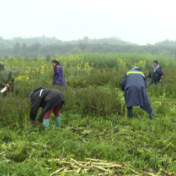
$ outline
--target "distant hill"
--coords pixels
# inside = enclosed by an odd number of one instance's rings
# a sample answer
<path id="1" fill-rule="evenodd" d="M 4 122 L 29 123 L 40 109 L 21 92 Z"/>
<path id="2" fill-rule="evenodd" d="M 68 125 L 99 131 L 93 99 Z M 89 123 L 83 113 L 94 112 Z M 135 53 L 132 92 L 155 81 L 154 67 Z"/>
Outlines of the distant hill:
<path id="1" fill-rule="evenodd" d="M 46 56 L 53 56 L 56 54 L 68 55 L 71 54 L 94 53 L 132 53 L 151 54 L 155 55 L 168 56 L 172 57 L 176 59 L 176 41 L 165 40 L 165 41 L 157 43 L 153 45 L 143 45 L 143 46 L 128 42 L 122 40 L 116 37 L 97 39 L 89 39 L 87 36 L 82 39 L 69 41 L 63 41 L 58 39 L 54 37 L 51 38 L 43 36 L 44 37 L 24 38 L 19 37 L 7 40 L 0 37 L 0 57 L 16 56 L 35 57 L 39 55 Z"/>
<path id="2" fill-rule="evenodd" d="M 73 41 L 76 42 L 82 42 L 90 44 L 108 44 L 112 45 L 110 44 L 119 45 L 138 45 L 133 43 L 132 43 L 125 41 L 124 41 L 119 38 L 115 37 L 109 38 L 95 39 L 90 39 L 87 37 L 82 38 L 84 39 L 77 41 Z"/>
<path id="3" fill-rule="evenodd" d="M 155 45 L 160 46 L 165 46 L 172 47 L 176 47 L 176 40 L 167 40 L 169 39 L 165 40 L 164 41 L 155 43 Z"/>
<path id="4" fill-rule="evenodd" d="M 88 37 L 84 37 L 83 39 L 68 41 L 63 41 L 56 38 L 55 37 L 51 38 L 43 36 L 43 37 L 26 38 L 22 38 L 18 37 L 8 40 L 4 39 L 1 37 L 0 38 L 0 49 L 10 48 L 15 46 L 17 43 L 21 46 L 25 44 L 26 46 L 30 46 L 35 44 L 39 44 L 42 46 L 52 45 L 55 44 L 59 45 L 72 44 L 78 44 L 82 43 L 91 44 L 106 44 L 123 45 L 137 45 L 135 44 L 121 40 L 120 38 L 114 37 L 110 38 L 94 39 L 89 39 Z"/>

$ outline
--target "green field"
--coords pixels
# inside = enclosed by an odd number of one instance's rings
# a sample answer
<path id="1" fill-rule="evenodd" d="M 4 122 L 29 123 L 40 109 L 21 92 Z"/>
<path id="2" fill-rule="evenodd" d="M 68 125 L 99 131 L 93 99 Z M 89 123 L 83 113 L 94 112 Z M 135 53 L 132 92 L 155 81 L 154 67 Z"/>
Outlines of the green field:
<path id="1" fill-rule="evenodd" d="M 5 99 L 0 94 L 0 105 L 1 109 L 0 114 L 0 175 L 5 176 L 43 176 L 47 176 L 55 172 L 56 170 L 61 169 L 58 173 L 52 175 L 130 175 L 176 175 L 176 92 L 175 94 L 176 86 L 175 80 L 176 76 L 176 62 L 173 58 L 149 55 L 135 54 L 95 54 L 73 55 L 65 57 L 57 55 L 54 59 L 58 59 L 63 65 L 66 82 L 66 89 L 52 86 L 52 79 L 53 69 L 51 66 L 51 60 L 40 56 L 37 58 L 13 58 L 9 59 L 1 58 L 7 68 L 11 69 L 16 74 L 15 89 L 15 95 L 10 94 Z M 152 107 L 154 111 L 155 120 L 151 121 L 148 117 L 148 114 L 137 107 L 134 108 L 134 118 L 130 121 L 126 116 L 126 111 L 123 93 L 120 89 L 120 80 L 127 70 L 131 68 L 134 64 L 140 66 L 147 75 L 153 60 L 157 59 L 161 65 L 165 75 L 163 85 L 152 86 L 147 89 Z M 56 88 L 64 92 L 66 102 L 61 111 L 62 125 L 61 129 L 56 128 L 53 120 L 48 131 L 44 130 L 43 126 L 35 126 L 27 125 L 29 118 L 30 102 L 28 94 L 37 87 Z M 92 166 L 86 158 L 97 159 L 98 167 Z M 103 165 L 101 160 L 106 160 L 109 164 L 108 168 Z M 113 162 L 122 166 L 118 168 L 111 163 Z M 85 168 L 80 164 L 75 161 L 87 164 Z"/>

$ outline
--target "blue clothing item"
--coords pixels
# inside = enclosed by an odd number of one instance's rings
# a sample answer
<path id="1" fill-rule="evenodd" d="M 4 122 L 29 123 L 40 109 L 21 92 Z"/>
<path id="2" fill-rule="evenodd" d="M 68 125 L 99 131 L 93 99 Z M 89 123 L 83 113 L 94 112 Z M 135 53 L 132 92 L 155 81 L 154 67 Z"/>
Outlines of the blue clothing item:
<path id="1" fill-rule="evenodd" d="M 32 96 L 34 92 L 32 92 L 34 91 L 30 92 L 29 96 L 30 100 Z"/>
<path id="2" fill-rule="evenodd" d="M 158 69 L 162 67 L 158 64 L 158 68 L 157 66 L 156 70 L 154 70 L 154 65 L 152 65 L 153 70 L 154 72 Z"/>
<path id="3" fill-rule="evenodd" d="M 54 69 L 53 78 L 53 85 L 63 86 L 65 88 L 66 87 L 65 84 L 65 80 L 63 72 L 63 67 L 61 65 L 57 65 Z"/>
<path id="4" fill-rule="evenodd" d="M 154 66 L 152 64 L 152 68 L 151 68 L 148 76 L 150 79 L 149 78 L 149 83 L 150 85 L 154 83 L 155 84 L 159 83 L 161 78 L 162 80 L 164 76 L 163 70 L 162 72 L 162 68 L 159 64 L 156 70 L 154 70 Z"/>
<path id="5" fill-rule="evenodd" d="M 136 70 L 131 70 L 127 72 L 126 73 L 124 77 L 122 78 L 121 83 L 121 87 L 125 94 L 126 106 L 127 107 L 140 106 L 141 108 L 142 109 L 151 114 L 152 110 L 148 96 L 146 88 L 147 86 L 147 81 L 145 73 L 141 72 L 142 71 L 138 68 L 134 69 Z"/>

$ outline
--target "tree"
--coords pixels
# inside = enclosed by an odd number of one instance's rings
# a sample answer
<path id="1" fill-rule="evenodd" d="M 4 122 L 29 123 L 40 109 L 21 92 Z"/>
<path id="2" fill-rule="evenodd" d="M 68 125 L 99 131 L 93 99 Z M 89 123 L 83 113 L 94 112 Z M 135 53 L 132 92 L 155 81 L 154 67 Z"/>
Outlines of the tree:
<path id="1" fill-rule="evenodd" d="M 81 42 L 79 45 L 79 48 L 83 51 L 81 52 L 85 52 L 86 48 L 86 44 Z"/>
<path id="2" fill-rule="evenodd" d="M 89 40 L 88 36 L 85 36 L 83 39 L 84 42 L 88 42 Z"/>
<path id="3" fill-rule="evenodd" d="M 23 43 L 22 47 L 22 51 L 26 51 L 27 49 L 26 43 Z"/>
<path id="4" fill-rule="evenodd" d="M 21 48 L 19 43 L 16 43 L 14 46 L 14 51 L 15 53 L 20 52 Z"/>
<path id="5" fill-rule="evenodd" d="M 31 52 L 39 51 L 41 47 L 41 44 L 37 43 L 32 45 L 29 47 L 29 48 Z"/>

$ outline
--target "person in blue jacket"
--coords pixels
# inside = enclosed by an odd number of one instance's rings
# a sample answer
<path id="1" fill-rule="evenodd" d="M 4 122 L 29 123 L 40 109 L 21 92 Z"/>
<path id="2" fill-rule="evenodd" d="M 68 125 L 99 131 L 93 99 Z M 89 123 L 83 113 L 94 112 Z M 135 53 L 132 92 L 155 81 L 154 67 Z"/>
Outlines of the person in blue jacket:
<path id="1" fill-rule="evenodd" d="M 150 84 L 155 84 L 156 85 L 158 83 L 162 83 L 164 75 L 163 71 L 157 60 L 153 61 L 153 64 L 148 76 L 146 77 L 149 78 L 149 84 L 152 85 Z"/>
<path id="2" fill-rule="evenodd" d="M 128 110 L 128 117 L 131 118 L 132 118 L 132 110 L 133 106 L 140 106 L 140 108 L 146 111 L 149 115 L 150 120 L 154 119 L 153 111 L 150 103 L 146 88 L 147 88 L 147 79 L 145 73 L 142 72 L 141 69 L 135 66 L 131 69 L 132 70 L 127 71 L 125 75 L 121 80 L 121 87 L 125 94 L 126 106 Z"/>

